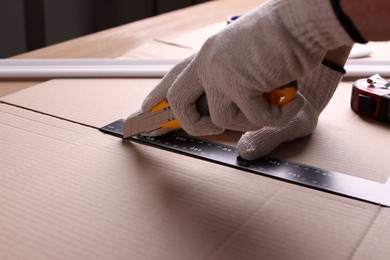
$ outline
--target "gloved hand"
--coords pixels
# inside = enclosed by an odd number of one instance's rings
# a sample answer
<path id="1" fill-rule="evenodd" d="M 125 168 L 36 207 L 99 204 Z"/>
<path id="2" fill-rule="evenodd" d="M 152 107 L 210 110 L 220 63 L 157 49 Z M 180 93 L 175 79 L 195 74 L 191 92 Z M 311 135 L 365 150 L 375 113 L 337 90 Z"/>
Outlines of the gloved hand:
<path id="1" fill-rule="evenodd" d="M 335 70 L 325 65 L 321 65 L 318 69 L 314 70 L 309 75 L 299 82 L 299 90 L 305 98 L 305 104 L 295 117 L 284 127 L 265 127 L 259 130 L 251 132 L 246 132 L 240 139 L 237 145 L 238 154 L 243 158 L 249 160 L 253 160 L 268 154 L 282 143 L 306 136 L 311 134 L 317 126 L 318 118 L 320 114 L 328 103 L 340 81 L 343 74 L 340 70 Z M 332 67 L 337 66 L 332 64 Z"/>
<path id="2" fill-rule="evenodd" d="M 352 45 L 353 42 L 337 19 L 328 0 L 272 0 L 227 26 L 223 31 L 208 39 L 199 52 L 176 66 L 147 97 L 142 106 L 142 111 L 149 111 L 154 105 L 167 98 L 172 110 L 186 132 L 192 135 L 207 135 L 221 133 L 225 128 L 240 131 L 247 131 L 256 130 L 266 126 L 279 126 L 286 125 L 304 105 L 304 99 L 300 94 L 291 102 L 281 107 L 271 105 L 264 99 L 263 94 L 292 81 L 301 79 L 312 70 L 318 67 L 327 51 L 343 45 Z M 211 116 L 201 116 L 196 109 L 196 101 L 205 92 Z"/>

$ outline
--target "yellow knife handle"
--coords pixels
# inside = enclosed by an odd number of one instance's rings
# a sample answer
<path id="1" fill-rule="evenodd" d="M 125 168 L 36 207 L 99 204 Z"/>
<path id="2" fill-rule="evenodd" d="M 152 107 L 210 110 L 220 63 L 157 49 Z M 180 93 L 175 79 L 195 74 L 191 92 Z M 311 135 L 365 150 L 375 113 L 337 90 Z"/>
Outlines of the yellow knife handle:
<path id="1" fill-rule="evenodd" d="M 160 128 L 168 129 L 172 129 L 181 128 L 181 126 L 177 119 L 175 119 L 164 123 L 160 125 L 162 127 Z"/>
<path id="2" fill-rule="evenodd" d="M 156 112 L 163 109 L 168 108 L 170 107 L 169 102 L 168 104 L 167 100 L 163 100 L 163 101 L 154 106 L 151 110 L 151 112 Z"/>
<path id="3" fill-rule="evenodd" d="M 269 103 L 274 104 L 278 106 L 282 106 L 288 103 L 294 99 L 296 97 L 298 85 L 296 81 L 295 81 L 286 85 L 264 94 L 264 96 Z"/>
<path id="4" fill-rule="evenodd" d="M 269 103 L 274 104 L 278 106 L 282 106 L 286 104 L 295 98 L 297 93 L 297 82 L 295 81 L 276 89 L 268 93 L 265 93 L 264 96 Z M 203 94 L 196 103 L 198 111 L 203 115 L 208 115 L 209 113 L 207 102 L 205 94 Z M 163 123 L 159 126 L 162 128 L 168 129 L 181 128 L 180 124 L 179 124 L 178 120 L 174 119 Z M 151 112 L 155 112 L 164 109 L 169 109 L 170 107 L 169 103 L 165 100 L 152 107 Z"/>

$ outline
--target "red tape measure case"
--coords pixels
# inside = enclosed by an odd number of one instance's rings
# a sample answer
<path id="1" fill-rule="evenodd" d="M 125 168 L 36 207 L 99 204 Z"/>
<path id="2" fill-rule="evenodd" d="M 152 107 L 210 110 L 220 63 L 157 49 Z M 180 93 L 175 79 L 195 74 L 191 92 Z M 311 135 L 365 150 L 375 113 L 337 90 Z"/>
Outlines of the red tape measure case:
<path id="1" fill-rule="evenodd" d="M 390 82 L 376 74 L 368 79 L 360 79 L 354 82 L 352 90 L 351 102 L 351 106 L 352 110 L 359 114 L 366 116 L 388 123 L 390 123 Z"/>

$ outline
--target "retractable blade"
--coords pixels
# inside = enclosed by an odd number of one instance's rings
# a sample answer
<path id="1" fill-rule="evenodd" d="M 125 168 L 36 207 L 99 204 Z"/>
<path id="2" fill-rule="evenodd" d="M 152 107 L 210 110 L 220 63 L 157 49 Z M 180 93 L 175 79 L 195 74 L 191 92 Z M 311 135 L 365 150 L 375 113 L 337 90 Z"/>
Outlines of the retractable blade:
<path id="1" fill-rule="evenodd" d="M 123 129 L 123 138 L 129 138 L 135 135 L 142 134 L 154 131 L 160 129 L 165 128 L 169 128 L 173 129 L 176 128 L 180 128 L 180 124 L 176 119 L 167 101 L 164 100 L 153 108 L 151 111 L 142 113 L 133 117 L 127 119 Z"/>
<path id="2" fill-rule="evenodd" d="M 126 121 L 123 128 L 123 138 L 127 139 L 139 134 L 146 134 L 153 131 L 161 129 L 177 129 L 181 128 L 180 124 L 174 115 L 168 102 L 165 100 L 153 107 L 150 111 L 139 114 L 129 118 Z M 202 115 L 209 115 L 209 112 L 205 93 L 198 98 L 196 102 L 196 108 L 198 112 Z"/>

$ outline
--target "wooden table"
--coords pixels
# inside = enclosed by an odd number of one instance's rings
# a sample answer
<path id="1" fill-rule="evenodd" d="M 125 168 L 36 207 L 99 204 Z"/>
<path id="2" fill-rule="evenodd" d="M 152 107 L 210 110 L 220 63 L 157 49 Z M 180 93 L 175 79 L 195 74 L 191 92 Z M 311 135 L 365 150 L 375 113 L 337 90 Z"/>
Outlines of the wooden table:
<path id="1" fill-rule="evenodd" d="M 96 33 L 71 40 L 26 53 L 21 54 L 12 58 L 109 58 L 116 58 L 154 38 L 161 37 L 172 37 L 215 23 L 225 20 L 227 16 L 243 13 L 259 5 L 263 1 L 249 0 L 244 1 L 226 0 L 208 2 L 150 18 L 131 23 Z M 43 80 L 0 80 L 0 97 L 42 82 Z"/>

